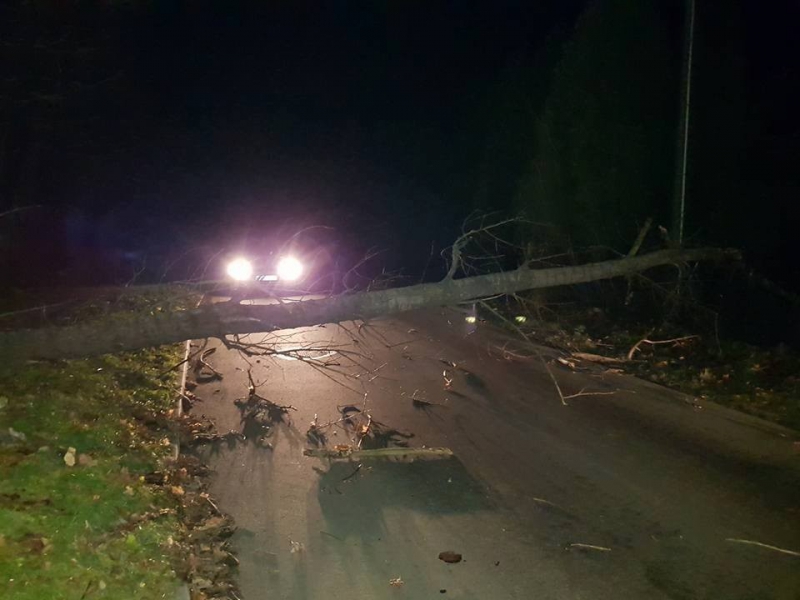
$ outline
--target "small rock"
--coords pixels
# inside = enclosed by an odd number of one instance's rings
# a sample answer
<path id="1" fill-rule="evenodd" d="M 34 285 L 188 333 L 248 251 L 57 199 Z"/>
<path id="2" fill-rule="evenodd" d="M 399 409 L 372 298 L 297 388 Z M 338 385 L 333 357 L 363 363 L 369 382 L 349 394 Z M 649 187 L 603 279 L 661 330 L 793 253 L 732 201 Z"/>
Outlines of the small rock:
<path id="1" fill-rule="evenodd" d="M 74 467 L 76 463 L 76 449 L 70 446 L 65 454 L 63 459 L 67 467 Z"/>

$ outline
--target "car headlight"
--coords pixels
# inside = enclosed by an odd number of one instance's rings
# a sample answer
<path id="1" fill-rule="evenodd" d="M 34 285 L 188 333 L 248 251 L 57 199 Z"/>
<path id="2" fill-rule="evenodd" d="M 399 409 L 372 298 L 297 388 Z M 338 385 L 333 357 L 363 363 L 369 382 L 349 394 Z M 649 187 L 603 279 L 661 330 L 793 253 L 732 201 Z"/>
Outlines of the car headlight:
<path id="1" fill-rule="evenodd" d="M 280 280 L 289 281 L 296 281 L 303 275 L 303 266 L 301 262 L 295 258 L 290 256 L 288 256 L 280 259 L 277 265 L 277 275 Z"/>
<path id="2" fill-rule="evenodd" d="M 249 260 L 242 258 L 237 258 L 229 263 L 226 270 L 229 277 L 237 281 L 243 281 L 250 280 L 253 276 L 253 265 Z"/>

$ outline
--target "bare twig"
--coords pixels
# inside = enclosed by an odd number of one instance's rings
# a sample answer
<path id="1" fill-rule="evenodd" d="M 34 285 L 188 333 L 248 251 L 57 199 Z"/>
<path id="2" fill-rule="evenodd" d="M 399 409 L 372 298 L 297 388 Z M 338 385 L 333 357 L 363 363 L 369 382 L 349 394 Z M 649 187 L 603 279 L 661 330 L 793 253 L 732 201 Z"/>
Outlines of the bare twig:
<path id="1" fill-rule="evenodd" d="M 616 394 L 619 390 L 610 391 L 606 392 L 586 392 L 584 387 L 578 392 L 574 394 L 563 396 L 563 400 L 571 399 L 579 397 L 588 396 L 603 396 L 612 395 Z"/>
<path id="2" fill-rule="evenodd" d="M 341 479 L 342 482 L 346 481 L 350 479 L 356 475 L 361 469 L 363 465 L 363 463 L 359 463 L 353 472 Z"/>
<path id="3" fill-rule="evenodd" d="M 624 364 L 626 361 L 622 359 L 590 353 L 578 352 L 574 352 L 570 354 L 575 359 L 602 364 L 608 364 L 615 365 Z"/>
<path id="4" fill-rule="evenodd" d="M 155 379 L 159 379 L 167 374 L 171 371 L 179 367 L 185 363 L 190 362 L 199 354 L 204 351 L 204 346 L 198 350 L 190 354 L 185 358 L 179 362 L 166 369 L 157 375 Z"/>
<path id="5" fill-rule="evenodd" d="M 0 212 L 0 219 L 4 218 L 9 215 L 24 211 L 41 208 L 41 205 L 31 205 L 27 206 L 15 207 L 2 212 Z"/>
<path id="6" fill-rule="evenodd" d="M 548 363 L 539 351 L 531 341 L 528 335 L 523 332 L 518 326 L 490 306 L 482 301 L 482 305 L 517 331 L 520 336 L 527 342 L 540 361 L 542 363 L 556 390 L 563 406 L 568 406 L 566 399 L 558 382 L 551 370 Z"/>
<path id="7" fill-rule="evenodd" d="M 627 360 L 631 361 L 634 355 L 638 351 L 640 346 L 644 343 L 652 345 L 675 343 L 686 340 L 691 339 L 699 338 L 699 335 L 687 335 L 689 336 L 684 336 L 667 340 L 655 340 L 643 339 L 637 342 L 629 351 L 627 355 Z"/>
<path id="8" fill-rule="evenodd" d="M 800 557 L 800 552 L 795 551 L 782 548 L 752 540 L 732 538 L 728 538 L 724 541 L 729 542 L 756 546 L 768 549 L 773 551 L 792 556 Z"/>
<path id="9" fill-rule="evenodd" d="M 219 379 L 219 380 L 223 379 L 223 375 L 205 360 L 207 357 L 216 352 L 216 347 L 205 349 L 199 354 L 197 366 L 195 368 L 196 376 L 198 380 L 210 381 Z M 202 369 L 206 369 L 211 372 L 211 375 L 202 375 Z"/>
<path id="10" fill-rule="evenodd" d="M 644 240 L 652 225 L 653 220 L 652 217 L 648 217 L 645 222 L 641 228 L 633 245 L 628 253 L 628 257 L 632 257 L 637 255 L 640 248 Z"/>
<path id="11" fill-rule="evenodd" d="M 370 432 L 370 428 L 372 425 L 373 420 L 371 415 L 367 415 L 368 420 L 366 425 L 362 426 L 359 432 L 359 437 L 357 445 L 357 448 L 360 449 L 362 445 L 364 438 L 368 436 Z"/>
<path id="12" fill-rule="evenodd" d="M 537 503 L 553 507 L 561 510 L 565 509 L 561 506 L 555 503 L 545 499 L 536 497 L 533 497 L 532 500 Z"/>
<path id="13" fill-rule="evenodd" d="M 572 543 L 568 545 L 571 548 L 576 548 L 594 550 L 604 552 L 611 552 L 611 548 L 589 544 L 579 543 Z"/>
<path id="14" fill-rule="evenodd" d="M 479 228 L 473 229 L 462 234 L 453 244 L 451 250 L 451 263 L 447 274 L 444 280 L 452 280 L 457 270 L 462 266 L 462 251 L 472 238 L 479 233 L 487 233 L 497 241 L 502 241 L 491 233 L 490 231 L 506 224 L 519 221 L 519 218 L 511 218 L 488 225 L 483 225 Z M 481 257 L 486 258 L 485 254 Z"/>

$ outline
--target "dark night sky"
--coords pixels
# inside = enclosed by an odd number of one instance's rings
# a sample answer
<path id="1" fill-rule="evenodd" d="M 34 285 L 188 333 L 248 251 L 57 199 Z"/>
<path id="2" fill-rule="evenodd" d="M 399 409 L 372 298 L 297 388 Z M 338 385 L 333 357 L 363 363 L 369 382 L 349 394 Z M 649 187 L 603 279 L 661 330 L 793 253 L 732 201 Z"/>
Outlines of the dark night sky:
<path id="1" fill-rule="evenodd" d="M 28 139 L 6 152 L 4 207 L 34 203 L 57 207 L 72 215 L 66 238 L 97 229 L 101 247 L 158 253 L 170 245 L 183 248 L 263 242 L 276 232 L 312 225 L 331 225 L 340 246 L 356 254 L 373 245 L 388 249 L 382 260 L 387 266 L 417 269 L 427 256 L 431 242 L 446 246 L 475 205 L 468 183 L 485 153 L 489 101 L 508 67 L 540 53 L 548 36 L 567 36 L 586 2 L 575 0 L 472 2 L 132 2 L 43 3 L 35 21 L 4 18 L 2 36 L 13 41 L 9 64 L 22 83 L 14 83 L 14 94 L 58 84 L 62 99 L 51 109 L 31 102 L 3 102 L 6 140 Z M 793 4 L 785 0 L 766 10 L 757 2 L 745 2 L 748 121 L 774 158 L 752 160 L 752 177 L 773 181 L 787 177 L 800 133 L 797 105 Z M 25 49 L 35 39 L 63 40 L 64 51 L 56 61 Z M 663 0 L 666 27 L 679 49 L 680 2 Z M 788 202 L 798 186 L 796 177 L 777 196 Z M 767 213 L 792 220 L 796 211 L 775 207 Z M 2 2 L 3 15 L 14 15 L 19 2 Z M 47 124 L 26 129 L 18 123 Z M 503 199 L 484 209 L 503 207 Z"/>
<path id="2" fill-rule="evenodd" d="M 216 209 L 222 204 L 235 215 L 258 215 L 261 221 L 286 218 L 305 224 L 333 224 L 349 239 L 354 230 L 365 245 L 386 245 L 386 240 L 401 234 L 425 254 L 432 239 L 444 244 L 470 209 L 467 201 L 461 207 L 447 197 L 448 187 L 464 167 L 467 116 L 496 82 L 505 62 L 560 22 L 569 23 L 577 9 L 566 10 L 563 3 L 550 2 L 559 9 L 525 7 L 528 3 L 490 3 L 478 9 L 455 3 L 329 3 L 305 9 L 296 3 L 279 10 L 255 3 L 223 8 L 162 9 L 132 29 L 130 72 L 143 87 L 150 118 L 156 113 L 167 134 L 189 137 L 193 164 L 202 163 L 206 181 L 199 205 Z"/>

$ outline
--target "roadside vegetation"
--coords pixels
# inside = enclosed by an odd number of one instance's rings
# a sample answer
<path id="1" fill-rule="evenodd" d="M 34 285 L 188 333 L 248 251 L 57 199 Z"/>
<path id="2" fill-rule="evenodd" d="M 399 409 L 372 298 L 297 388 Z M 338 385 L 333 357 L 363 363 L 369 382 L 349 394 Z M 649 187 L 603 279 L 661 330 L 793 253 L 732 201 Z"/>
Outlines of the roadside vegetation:
<path id="1" fill-rule="evenodd" d="M 665 294 L 665 288 L 655 289 L 651 281 L 642 281 L 632 289 L 623 281 L 566 289 L 553 289 L 495 301 L 494 307 L 499 308 L 508 320 L 504 325 L 522 331 L 532 340 L 561 350 L 568 359 L 579 353 L 613 360 L 601 364 L 680 391 L 699 401 L 707 400 L 751 414 L 796 430 L 800 430 L 800 353 L 785 343 L 749 343 L 736 338 L 735 328 L 725 326 L 724 317 L 689 295 Z M 757 318 L 757 307 L 752 307 L 753 319 Z M 524 322 L 512 321 L 521 316 Z"/>
<path id="2" fill-rule="evenodd" d="M 174 598 L 182 579 L 196 580 L 201 562 L 192 545 L 209 522 L 211 508 L 196 510 L 204 487 L 195 476 L 201 470 L 187 461 L 175 462 L 173 443 L 186 431 L 174 413 L 179 391 L 183 345 L 171 346 L 80 360 L 29 363 L 13 371 L 0 371 L 0 597 L 18 600 L 114 598 Z M 121 295 L 113 294 L 72 302 L 65 311 L 11 312 L 14 322 L 4 326 L 19 326 L 19 317 L 35 326 L 37 321 L 72 323 L 110 315 L 123 320 L 130 313 L 181 308 L 190 296 L 176 296 L 174 290 Z"/>
<path id="3" fill-rule="evenodd" d="M 147 423 L 143 415 L 169 412 L 175 399 L 176 374 L 159 375 L 181 359 L 181 347 L 167 347 L 129 354 L 104 356 L 94 359 L 30 365 L 0 380 L 0 588 L 2 597 L 22 600 L 48 598 L 172 598 L 178 583 L 173 566 L 166 558 L 180 531 L 175 497 L 166 489 L 147 485 L 145 477 L 158 469 L 171 455 L 169 435 Z"/>

